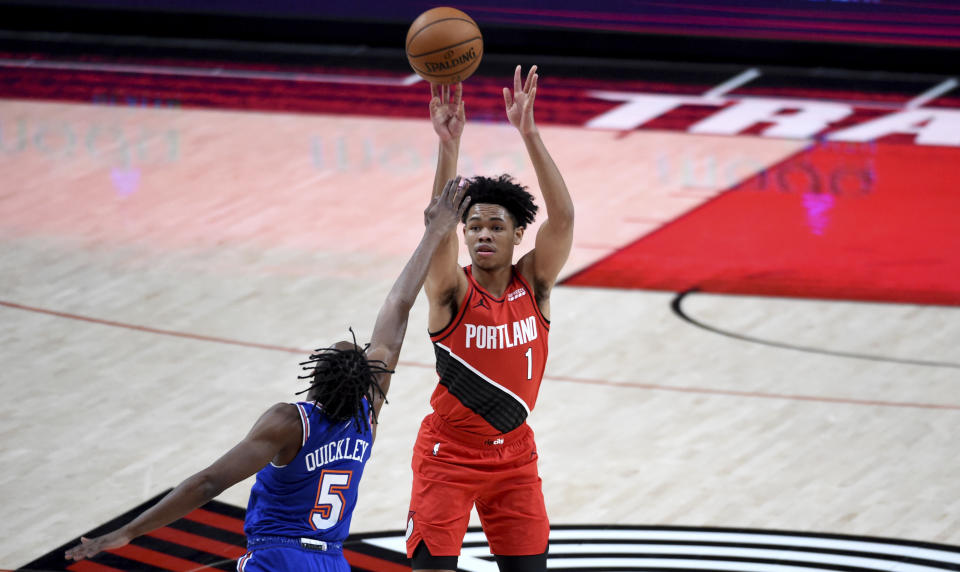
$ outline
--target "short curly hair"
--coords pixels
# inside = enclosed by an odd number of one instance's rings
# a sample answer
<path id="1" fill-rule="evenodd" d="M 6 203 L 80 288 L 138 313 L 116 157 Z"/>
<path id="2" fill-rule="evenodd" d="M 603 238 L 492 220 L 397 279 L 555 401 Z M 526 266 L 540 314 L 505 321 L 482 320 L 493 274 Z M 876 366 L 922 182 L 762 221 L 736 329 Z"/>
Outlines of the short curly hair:
<path id="1" fill-rule="evenodd" d="M 504 207 L 512 217 L 516 227 L 523 228 L 534 221 L 538 208 L 534 201 L 534 197 L 522 186 L 515 182 L 512 177 L 505 173 L 495 178 L 479 176 L 467 180 L 467 194 L 471 199 L 471 206 L 479 203 L 494 204 Z M 466 222 L 467 214 L 465 211 L 461 222 Z"/>

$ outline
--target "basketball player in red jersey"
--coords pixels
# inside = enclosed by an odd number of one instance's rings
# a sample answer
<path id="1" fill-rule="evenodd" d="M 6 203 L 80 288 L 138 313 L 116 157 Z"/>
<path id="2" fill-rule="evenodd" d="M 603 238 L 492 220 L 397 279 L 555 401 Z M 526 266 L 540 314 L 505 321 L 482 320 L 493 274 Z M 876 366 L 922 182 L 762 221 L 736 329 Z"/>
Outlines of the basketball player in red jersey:
<path id="1" fill-rule="evenodd" d="M 549 528 L 537 466 L 537 454 L 533 434 L 525 419 L 535 404 L 547 357 L 551 290 L 570 252 L 575 210 L 562 176 L 546 149 L 533 119 L 538 76 L 534 65 L 522 83 L 520 65 L 515 69 L 513 90 L 503 89 L 507 117 L 521 136 L 535 170 L 549 217 L 537 232 L 534 249 L 513 262 L 514 251 L 537 210 L 532 196 L 505 174 L 498 178 L 476 177 L 468 181 L 467 192 L 473 202 L 464 216 L 463 237 L 473 264 L 462 269 L 458 264 L 458 236 L 452 230 L 433 256 L 425 284 L 429 307 L 428 326 L 435 349 L 439 382 L 430 400 L 434 411 L 423 420 L 413 454 L 413 488 L 407 528 L 407 551 L 415 571 L 455 570 L 471 509 L 475 505 L 500 572 L 545 571 Z M 456 170 L 461 135 L 465 122 L 461 84 L 452 87 L 432 86 L 431 118 L 441 143 L 433 192 L 436 196 Z"/>

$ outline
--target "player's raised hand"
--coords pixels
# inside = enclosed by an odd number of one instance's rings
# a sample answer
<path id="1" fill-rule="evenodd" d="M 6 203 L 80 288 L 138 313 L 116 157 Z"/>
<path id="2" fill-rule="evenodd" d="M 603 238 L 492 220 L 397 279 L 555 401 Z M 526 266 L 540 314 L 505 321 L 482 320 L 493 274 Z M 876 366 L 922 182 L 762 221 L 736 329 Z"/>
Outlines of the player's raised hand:
<path id="1" fill-rule="evenodd" d="M 431 83 L 431 91 L 430 112 L 433 126 L 441 141 L 450 141 L 460 138 L 465 124 L 465 114 L 462 96 L 462 83 L 458 83 L 454 86 L 435 84 Z"/>
<path id="2" fill-rule="evenodd" d="M 440 195 L 433 199 L 424 212 L 425 223 L 428 228 L 434 229 L 438 232 L 445 234 L 455 229 L 469 206 L 471 199 L 467 196 L 465 182 L 462 177 L 458 176 L 447 181 Z"/>
<path id="3" fill-rule="evenodd" d="M 526 78 L 525 82 L 521 83 L 521 66 L 519 65 L 515 68 L 513 93 L 506 86 L 503 91 L 507 117 L 510 123 L 519 130 L 521 134 L 525 135 L 538 133 L 534 120 L 534 102 L 536 94 L 538 77 L 536 64 L 531 67 Z"/>
<path id="4" fill-rule="evenodd" d="M 102 551 L 118 548 L 126 545 L 130 542 L 131 538 L 121 529 L 110 533 L 90 539 L 81 536 L 81 544 L 65 552 L 65 558 L 79 561 L 83 559 L 92 557 Z"/>

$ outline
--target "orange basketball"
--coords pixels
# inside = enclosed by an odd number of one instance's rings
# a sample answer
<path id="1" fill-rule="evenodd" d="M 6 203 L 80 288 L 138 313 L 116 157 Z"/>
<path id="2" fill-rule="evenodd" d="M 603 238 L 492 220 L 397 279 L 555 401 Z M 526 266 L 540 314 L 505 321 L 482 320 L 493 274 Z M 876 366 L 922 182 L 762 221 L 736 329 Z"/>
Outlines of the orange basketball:
<path id="1" fill-rule="evenodd" d="M 438 7 L 426 11 L 416 18 L 409 28 L 406 40 L 406 55 L 413 70 L 424 79 L 432 83 L 449 84 L 463 81 L 476 71 L 483 54 L 483 39 L 477 24 L 465 13 L 452 7 Z"/>

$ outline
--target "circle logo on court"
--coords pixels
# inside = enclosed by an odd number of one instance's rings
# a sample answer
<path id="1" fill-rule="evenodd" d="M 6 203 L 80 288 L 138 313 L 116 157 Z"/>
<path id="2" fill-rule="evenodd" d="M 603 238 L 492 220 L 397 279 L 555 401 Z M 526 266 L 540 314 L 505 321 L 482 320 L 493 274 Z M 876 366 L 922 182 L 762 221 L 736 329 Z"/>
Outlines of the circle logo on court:
<path id="1" fill-rule="evenodd" d="M 806 572 L 846 570 L 888 572 L 892 570 L 916 572 L 960 571 L 960 547 L 886 538 L 779 531 L 707 528 L 636 526 L 560 526 L 551 527 L 548 563 L 550 569 L 636 571 L 640 570 L 762 572 Z M 406 563 L 406 540 L 398 533 L 372 533 L 351 536 L 349 550 L 375 555 L 386 562 Z M 473 528 L 466 534 L 458 565 L 459 570 L 469 572 L 489 572 L 498 570 L 481 529 Z M 408 523 L 408 534 L 412 527 L 412 518 Z"/>

